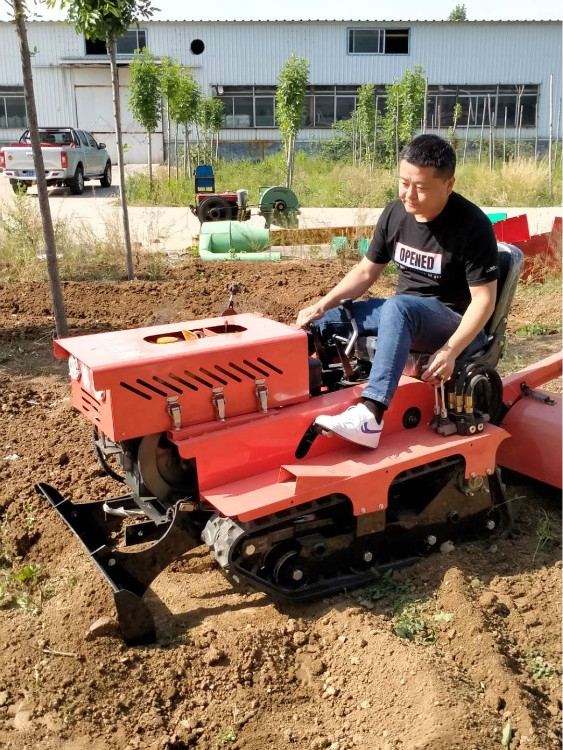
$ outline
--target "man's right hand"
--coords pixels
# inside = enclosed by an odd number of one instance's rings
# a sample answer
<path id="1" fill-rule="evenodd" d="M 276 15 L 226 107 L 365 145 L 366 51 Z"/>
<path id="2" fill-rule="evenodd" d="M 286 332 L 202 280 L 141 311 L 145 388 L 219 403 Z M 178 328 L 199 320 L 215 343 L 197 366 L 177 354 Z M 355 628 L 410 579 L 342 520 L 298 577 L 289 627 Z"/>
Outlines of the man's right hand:
<path id="1" fill-rule="evenodd" d="M 316 303 L 305 308 L 299 311 L 296 323 L 299 328 L 307 329 L 311 322 L 318 320 L 324 315 L 324 311 L 318 303 Z"/>

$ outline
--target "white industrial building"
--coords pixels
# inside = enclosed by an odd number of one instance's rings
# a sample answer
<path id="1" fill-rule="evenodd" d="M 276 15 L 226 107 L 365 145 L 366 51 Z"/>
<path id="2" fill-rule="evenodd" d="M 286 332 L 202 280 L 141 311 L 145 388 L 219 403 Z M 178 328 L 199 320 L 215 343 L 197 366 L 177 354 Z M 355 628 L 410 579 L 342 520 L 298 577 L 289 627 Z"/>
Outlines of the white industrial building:
<path id="1" fill-rule="evenodd" d="M 122 114 L 127 147 L 126 160 L 131 163 L 146 161 L 146 137 L 127 109 L 130 60 L 135 49 L 145 46 L 156 56 L 174 59 L 191 69 L 204 92 L 220 98 L 225 106 L 224 128 L 220 131 L 220 151 L 225 155 L 258 157 L 279 149 L 280 136 L 274 122 L 275 88 L 280 69 L 293 53 L 310 63 L 310 87 L 303 127 L 297 141 L 305 146 L 331 135 L 331 124 L 350 115 L 354 108 L 357 87 L 368 82 L 375 85 L 380 109 L 383 104 L 385 86 L 402 77 L 406 69 L 421 65 L 429 84 L 427 130 L 444 133 L 451 122 L 454 104 L 460 102 L 463 113 L 457 127 L 468 128 L 474 136 L 489 125 L 489 109 L 499 132 L 513 139 L 519 127 L 521 140 L 543 143 L 549 138 L 551 112 L 553 137 L 560 137 L 562 34 L 560 21 L 474 22 L 358 21 L 216 22 L 150 21 L 132 30 L 118 42 Z M 29 22 L 28 27 L 30 47 L 36 50 L 32 62 L 39 121 L 43 125 L 69 125 L 90 131 L 115 154 L 109 60 L 104 44 L 89 42 L 64 22 Z M 0 22 L 0 144 L 17 139 L 26 124 L 19 48 L 14 24 Z M 153 140 L 154 160 L 163 159 L 166 151 L 166 127 L 160 127 Z"/>

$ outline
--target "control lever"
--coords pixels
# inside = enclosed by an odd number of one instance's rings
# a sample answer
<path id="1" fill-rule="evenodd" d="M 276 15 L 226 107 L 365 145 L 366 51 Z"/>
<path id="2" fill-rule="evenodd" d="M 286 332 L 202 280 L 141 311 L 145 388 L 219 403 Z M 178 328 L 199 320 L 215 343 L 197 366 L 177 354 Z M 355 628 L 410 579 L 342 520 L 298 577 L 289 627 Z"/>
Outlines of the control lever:
<path id="1" fill-rule="evenodd" d="M 344 309 L 352 327 L 352 335 L 344 351 L 347 357 L 350 357 L 359 336 L 359 329 L 353 313 L 353 300 L 347 298 L 340 301 L 340 304 Z"/>
<path id="2" fill-rule="evenodd" d="M 229 295 L 229 299 L 227 308 L 221 312 L 221 316 L 237 315 L 237 312 L 234 308 L 234 299 L 236 294 L 240 292 L 240 286 L 237 284 L 232 284 L 228 286 Z"/>

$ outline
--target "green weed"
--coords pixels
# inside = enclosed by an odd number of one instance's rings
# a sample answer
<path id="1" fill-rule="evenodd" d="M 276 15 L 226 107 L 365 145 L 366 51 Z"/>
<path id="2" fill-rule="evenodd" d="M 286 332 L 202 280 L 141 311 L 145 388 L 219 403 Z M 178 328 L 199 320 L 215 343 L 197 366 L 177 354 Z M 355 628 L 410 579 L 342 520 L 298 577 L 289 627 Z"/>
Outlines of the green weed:
<path id="1" fill-rule="evenodd" d="M 542 517 L 536 528 L 537 543 L 533 557 L 534 561 L 539 551 L 549 552 L 559 544 L 561 537 L 561 531 L 560 526 L 554 518 L 542 509 Z"/>
<path id="2" fill-rule="evenodd" d="M 42 605 L 42 592 L 38 581 L 41 565 L 30 563 L 15 571 L 10 571 L 6 569 L 0 569 L 0 575 L 4 581 L 0 585 L 0 607 L 6 607 L 17 608 L 36 615 L 40 610 Z"/>
<path id="3" fill-rule="evenodd" d="M 413 588 L 411 584 L 405 582 L 392 577 L 390 572 L 383 575 L 363 591 L 363 598 L 378 601 L 386 600 L 389 604 L 389 610 L 393 612 L 401 608 L 412 599 Z"/>
<path id="4" fill-rule="evenodd" d="M 532 676 L 538 679 L 550 679 L 554 674 L 554 669 L 545 659 L 542 655 L 532 651 L 527 653 L 525 657 L 526 667 Z"/>
<path id="5" fill-rule="evenodd" d="M 217 746 L 220 747 L 224 746 L 237 740 L 237 734 L 235 730 L 230 727 L 222 729 L 217 739 Z"/>
<path id="6" fill-rule="evenodd" d="M 555 326 L 549 326 L 542 323 L 534 322 L 536 323 L 529 324 L 521 328 L 517 329 L 516 334 L 520 336 L 546 335 L 556 333 L 561 329 L 561 325 Z"/>
<path id="7" fill-rule="evenodd" d="M 405 605 L 396 615 L 394 625 L 394 631 L 397 636 L 425 645 L 431 645 L 435 643 L 437 638 L 436 630 L 432 627 L 430 619 L 430 610 L 433 603 L 429 600 L 424 601 L 418 600 Z"/>

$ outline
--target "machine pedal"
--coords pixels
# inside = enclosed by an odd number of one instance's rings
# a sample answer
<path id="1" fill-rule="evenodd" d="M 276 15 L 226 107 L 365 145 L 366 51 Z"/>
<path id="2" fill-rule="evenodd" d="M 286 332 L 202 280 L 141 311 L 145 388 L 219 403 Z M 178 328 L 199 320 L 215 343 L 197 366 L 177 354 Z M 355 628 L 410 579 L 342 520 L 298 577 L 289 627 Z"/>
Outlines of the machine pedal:
<path id="1" fill-rule="evenodd" d="M 328 435 L 329 433 L 325 429 L 313 422 L 312 422 L 305 432 L 299 443 L 295 452 L 295 459 L 301 459 L 306 457 L 313 443 L 318 435 L 323 434 Z"/>

